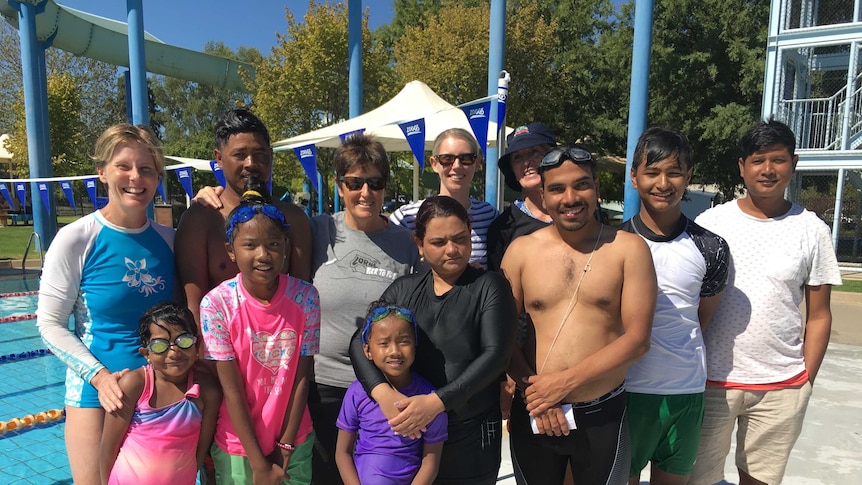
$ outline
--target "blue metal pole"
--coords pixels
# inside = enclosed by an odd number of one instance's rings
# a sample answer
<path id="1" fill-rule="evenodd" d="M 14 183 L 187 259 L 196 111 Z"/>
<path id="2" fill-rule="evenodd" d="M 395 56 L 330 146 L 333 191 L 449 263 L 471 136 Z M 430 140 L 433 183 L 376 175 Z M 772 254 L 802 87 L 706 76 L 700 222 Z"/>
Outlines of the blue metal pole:
<path id="1" fill-rule="evenodd" d="M 132 104 L 131 74 L 128 69 L 124 71 L 126 103 L 126 111 L 127 119 L 128 123 L 134 123 L 133 119 Z"/>
<path id="2" fill-rule="evenodd" d="M 26 3 L 10 2 L 18 11 L 18 18 L 22 65 L 22 77 L 26 109 L 25 118 L 28 137 L 29 166 L 31 178 L 52 177 L 52 166 L 48 126 L 47 85 L 44 62 L 44 48 L 39 42 L 36 36 L 36 15 L 42 7 Z M 39 236 L 43 245 L 43 249 L 47 248 L 56 233 L 56 219 L 52 217 L 53 207 L 45 207 L 41 202 L 37 183 L 31 183 L 31 205 L 33 214 L 34 230 Z M 48 201 L 53 206 L 53 196 Z"/>
<path id="3" fill-rule="evenodd" d="M 317 194 L 318 204 L 318 215 L 324 214 L 325 198 L 325 187 L 322 175 L 318 170 L 317 175 L 318 185 L 319 189 Z M 334 197 L 337 198 L 337 191 Z"/>
<path id="4" fill-rule="evenodd" d="M 362 51 L 362 4 L 361 0 L 348 0 L 348 37 L 349 59 L 349 117 L 352 118 L 361 115 L 363 111 L 363 97 L 362 93 L 363 85 Z"/>
<path id="5" fill-rule="evenodd" d="M 362 57 L 362 0 L 348 0 L 348 33 L 349 67 L 349 117 L 353 118 L 363 114 L 363 80 Z M 340 211 L 340 202 L 337 192 L 337 181 L 333 178 L 333 208 L 334 212 Z"/>
<path id="6" fill-rule="evenodd" d="M 129 77 L 131 89 L 131 96 L 127 101 L 131 100 L 132 112 L 132 124 L 149 126 L 148 109 L 148 93 L 146 75 L 146 69 L 143 10 L 142 0 L 127 0 L 127 17 L 129 60 Z M 147 216 L 152 219 L 154 215 L 154 201 L 151 201 L 147 209 Z"/>
<path id="7" fill-rule="evenodd" d="M 127 0 L 128 45 L 129 51 L 129 67 L 131 83 L 132 101 L 132 119 L 134 124 L 149 125 L 148 114 L 148 96 L 146 78 L 143 11 L 142 0 Z"/>
<path id="8" fill-rule="evenodd" d="M 491 0 L 490 11 L 490 21 L 488 71 L 488 95 L 497 95 L 499 76 L 503 68 L 505 60 L 506 20 L 506 0 Z M 498 196 L 498 182 L 499 178 L 498 167 L 498 150 L 496 145 L 486 149 L 487 156 L 485 174 L 485 201 L 496 207 Z M 489 121 L 497 121 L 498 105 L 496 101 L 491 103 Z M 479 140 L 483 145 L 487 145 L 487 140 Z M 497 129 L 505 133 L 504 126 Z"/>
<path id="9" fill-rule="evenodd" d="M 629 110 L 624 200 L 624 221 L 636 215 L 640 208 L 640 201 L 637 191 L 633 189 L 629 175 L 631 171 L 634 153 L 638 139 L 645 129 L 647 116 L 648 104 L 649 72 L 654 4 L 653 0 L 635 0 L 635 9 L 634 41 L 632 52 L 632 67 L 630 93 L 630 106 Z"/>

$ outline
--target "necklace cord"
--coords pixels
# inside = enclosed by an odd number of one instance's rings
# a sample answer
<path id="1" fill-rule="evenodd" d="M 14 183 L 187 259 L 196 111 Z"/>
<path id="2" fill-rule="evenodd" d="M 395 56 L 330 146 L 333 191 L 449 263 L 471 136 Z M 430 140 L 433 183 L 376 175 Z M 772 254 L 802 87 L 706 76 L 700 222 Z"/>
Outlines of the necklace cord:
<path id="1" fill-rule="evenodd" d="M 560 334 L 569 316 L 577 303 L 577 297 L 579 293 L 579 289 L 587 273 L 591 268 L 591 262 L 596 251 L 602 235 L 604 225 L 600 225 L 600 230 L 591 253 L 585 265 L 580 278 L 573 293 L 558 329 L 549 347 L 548 351 L 537 374 L 541 374 L 544 368 Z"/>

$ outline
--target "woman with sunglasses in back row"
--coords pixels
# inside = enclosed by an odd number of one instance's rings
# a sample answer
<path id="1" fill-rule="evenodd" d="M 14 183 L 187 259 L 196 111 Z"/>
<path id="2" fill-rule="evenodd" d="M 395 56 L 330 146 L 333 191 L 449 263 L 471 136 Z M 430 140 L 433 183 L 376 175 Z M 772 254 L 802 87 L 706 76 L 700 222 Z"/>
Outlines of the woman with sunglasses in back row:
<path id="1" fill-rule="evenodd" d="M 466 130 L 459 128 L 451 128 L 440 133 L 435 139 L 429 161 L 433 169 L 438 175 L 440 179 L 439 195 L 451 197 L 460 203 L 468 212 L 471 225 L 471 247 L 470 262 L 487 267 L 487 235 L 489 226 L 498 215 L 496 208 L 487 202 L 470 198 L 470 187 L 475 173 L 482 164 L 482 152 L 481 147 L 474 136 Z M 414 231 L 417 213 L 423 201 L 421 200 L 401 207 L 390 215 L 390 221 Z"/>
<path id="2" fill-rule="evenodd" d="M 312 269 L 314 284 L 319 291 L 321 306 L 320 352 L 314 359 L 315 381 L 308 398 L 317 439 L 313 460 L 313 483 L 326 485 L 342 483 L 335 460 L 337 433 L 336 422 L 343 399 L 351 383 L 356 380 L 348 352 L 350 339 L 355 330 L 365 322 L 365 309 L 370 301 L 377 300 L 382 292 L 398 277 L 414 272 L 423 266 L 409 230 L 387 221 L 380 213 L 385 197 L 385 187 L 390 175 L 389 163 L 384 147 L 368 135 L 358 134 L 350 137 L 336 150 L 334 161 L 339 195 L 343 198 L 345 211 L 332 215 L 324 214 L 312 219 L 313 250 L 312 255 Z"/>
<path id="3" fill-rule="evenodd" d="M 418 337 L 413 371 L 426 379 L 436 388 L 434 392 L 407 397 L 391 386 L 379 369 L 364 356 L 360 332 L 355 332 L 351 346 L 351 358 L 358 378 L 367 392 L 379 405 L 394 433 L 417 439 L 439 413 L 448 413 L 448 437 L 443 447 L 436 484 L 495 484 L 501 460 L 502 427 L 499 386 L 513 346 L 517 314 L 511 287 L 502 274 L 477 268 L 468 263 L 471 248 L 469 216 L 465 208 L 453 198 L 436 195 L 425 200 L 417 213 L 414 241 L 431 269 L 399 278 L 384 292 L 382 298 L 396 306 L 412 309 L 418 324 Z"/>

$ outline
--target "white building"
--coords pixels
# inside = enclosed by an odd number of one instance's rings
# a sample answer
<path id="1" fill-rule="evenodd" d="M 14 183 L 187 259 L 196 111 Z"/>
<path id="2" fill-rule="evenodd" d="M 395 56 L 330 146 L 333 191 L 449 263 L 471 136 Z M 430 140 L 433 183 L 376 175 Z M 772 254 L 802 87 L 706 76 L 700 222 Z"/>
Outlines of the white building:
<path id="1" fill-rule="evenodd" d="M 788 124 L 797 135 L 798 175 L 789 190 L 791 199 L 816 212 L 832 227 L 834 244 L 841 262 L 859 262 L 862 258 L 862 124 L 862 73 L 859 50 L 862 39 L 862 0 L 772 0 L 768 36 L 767 59 L 762 114 L 764 119 L 772 116 Z"/>

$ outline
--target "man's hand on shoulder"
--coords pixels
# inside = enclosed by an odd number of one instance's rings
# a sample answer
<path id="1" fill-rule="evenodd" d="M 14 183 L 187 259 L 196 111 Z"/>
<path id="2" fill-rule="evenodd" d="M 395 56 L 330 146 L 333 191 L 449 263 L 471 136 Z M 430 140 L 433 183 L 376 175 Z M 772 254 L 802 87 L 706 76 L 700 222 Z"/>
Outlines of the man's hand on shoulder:
<path id="1" fill-rule="evenodd" d="M 218 186 L 214 187 L 206 186 L 199 190 L 192 200 L 193 203 L 199 204 L 202 206 L 214 209 L 219 210 L 224 206 L 220 198 L 221 194 L 224 193 L 224 187 Z"/>
<path id="2" fill-rule="evenodd" d="M 289 235 L 292 245 L 288 272 L 291 276 L 311 282 L 311 258 L 312 252 L 311 229 L 310 221 L 308 217 L 302 209 L 296 205 L 281 201 L 274 203 L 280 209 L 284 216 L 287 223 L 290 224 Z"/>

